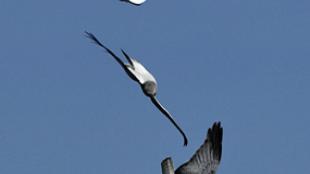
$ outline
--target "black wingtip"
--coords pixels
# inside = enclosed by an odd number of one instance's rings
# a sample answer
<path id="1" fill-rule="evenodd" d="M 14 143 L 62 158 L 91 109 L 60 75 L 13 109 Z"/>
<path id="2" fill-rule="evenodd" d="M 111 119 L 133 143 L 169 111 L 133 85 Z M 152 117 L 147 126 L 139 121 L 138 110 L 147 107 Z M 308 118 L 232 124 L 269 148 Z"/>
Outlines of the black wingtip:
<path id="1" fill-rule="evenodd" d="M 208 133 L 208 138 L 212 143 L 214 150 L 214 154 L 216 158 L 220 161 L 221 160 L 222 150 L 222 145 L 223 131 L 223 127 L 221 126 L 221 122 L 219 121 L 220 122 L 215 122 L 212 127 L 213 128 L 209 128 Z"/>
<path id="2" fill-rule="evenodd" d="M 84 34 L 89 35 L 87 34 L 91 34 L 86 30 L 84 30 Z"/>
<path id="3" fill-rule="evenodd" d="M 188 141 L 185 137 L 184 142 L 184 147 L 187 147 L 188 143 Z"/>
<path id="4" fill-rule="evenodd" d="M 90 39 L 94 38 L 94 35 L 91 33 L 85 30 L 84 32 L 84 36 Z"/>
<path id="5" fill-rule="evenodd" d="M 121 51 L 125 57 L 128 57 L 127 53 L 122 49 L 121 50 Z"/>
<path id="6" fill-rule="evenodd" d="M 122 49 L 121 50 L 122 54 L 127 58 L 129 57 L 126 52 Z"/>
<path id="7" fill-rule="evenodd" d="M 92 43 L 94 43 L 106 49 L 107 49 L 96 37 L 95 35 L 87 31 L 84 31 L 85 35 L 85 37 L 86 37 L 92 41 L 94 42 Z"/>
<path id="8" fill-rule="evenodd" d="M 121 50 L 121 51 L 127 60 L 134 69 L 133 61 L 132 63 L 132 61 L 128 54 L 122 49 Z"/>
<path id="9" fill-rule="evenodd" d="M 93 41 L 96 40 L 97 40 L 95 36 L 91 33 L 85 30 L 84 32 L 84 36 L 89 39 Z"/>

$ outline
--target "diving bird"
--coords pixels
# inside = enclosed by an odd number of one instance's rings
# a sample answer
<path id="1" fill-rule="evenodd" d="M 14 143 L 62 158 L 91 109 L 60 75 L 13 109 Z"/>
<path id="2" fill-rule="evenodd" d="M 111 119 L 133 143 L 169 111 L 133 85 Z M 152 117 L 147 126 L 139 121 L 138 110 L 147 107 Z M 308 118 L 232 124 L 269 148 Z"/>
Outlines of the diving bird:
<path id="1" fill-rule="evenodd" d="M 184 142 L 184 146 L 188 145 L 188 141 L 186 136 L 182 129 L 180 128 L 171 115 L 160 103 L 157 99 L 156 97 L 157 91 L 157 83 L 155 79 L 151 73 L 139 62 L 135 59 L 131 58 L 125 51 L 121 49 L 122 52 L 124 56 L 127 59 L 128 63 L 127 65 L 108 48 L 101 43 L 93 34 L 86 31 L 85 30 L 85 35 L 96 44 L 103 48 L 114 58 L 127 74 L 130 78 L 140 84 L 141 88 L 145 95 L 149 97 L 154 105 L 167 117 L 178 130 L 181 134 L 183 136 Z"/>
<path id="2" fill-rule="evenodd" d="M 120 1 L 132 4 L 138 6 L 142 5 L 146 0 L 120 0 Z"/>
<path id="3" fill-rule="evenodd" d="M 215 122 L 212 127 L 213 128 L 209 128 L 207 133 L 207 137 L 205 141 L 192 157 L 189 161 L 180 166 L 175 172 L 175 174 L 215 174 L 220 163 L 222 151 L 222 145 L 223 129 L 220 122 Z"/>

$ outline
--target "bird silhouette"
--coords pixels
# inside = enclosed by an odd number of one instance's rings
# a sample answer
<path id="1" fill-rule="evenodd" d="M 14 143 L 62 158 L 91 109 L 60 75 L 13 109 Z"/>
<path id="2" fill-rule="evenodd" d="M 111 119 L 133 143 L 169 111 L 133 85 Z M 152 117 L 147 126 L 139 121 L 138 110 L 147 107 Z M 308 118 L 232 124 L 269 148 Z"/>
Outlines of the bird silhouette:
<path id="1" fill-rule="evenodd" d="M 189 161 L 181 165 L 175 172 L 175 174 L 215 174 L 220 163 L 222 151 L 222 147 L 223 129 L 220 122 L 215 122 L 212 127 L 208 129 L 207 136 L 206 140 L 204 142 L 191 158 Z"/>
<path id="2" fill-rule="evenodd" d="M 145 95 L 149 97 L 154 105 L 168 118 L 181 134 L 183 136 L 184 142 L 184 146 L 187 146 L 188 142 L 186 135 L 171 115 L 160 103 L 157 99 L 156 97 L 157 91 L 157 84 L 156 80 L 150 72 L 139 62 L 135 59 L 131 58 L 125 51 L 121 49 L 122 52 L 128 62 L 128 64 L 126 64 L 118 57 L 108 48 L 101 43 L 93 34 L 86 31 L 85 30 L 85 35 L 96 44 L 105 49 L 120 65 L 131 79 L 139 83 Z"/>
<path id="3" fill-rule="evenodd" d="M 120 1 L 132 4 L 138 6 L 142 5 L 146 0 L 120 0 Z"/>

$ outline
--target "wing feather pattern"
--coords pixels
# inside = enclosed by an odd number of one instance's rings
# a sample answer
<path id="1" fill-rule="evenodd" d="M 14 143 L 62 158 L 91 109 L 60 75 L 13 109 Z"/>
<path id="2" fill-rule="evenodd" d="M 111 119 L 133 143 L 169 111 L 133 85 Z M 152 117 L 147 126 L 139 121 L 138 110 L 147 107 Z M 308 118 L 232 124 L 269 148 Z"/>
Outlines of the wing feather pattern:
<path id="1" fill-rule="evenodd" d="M 207 137 L 205 141 L 192 157 L 189 161 L 180 166 L 175 172 L 175 174 L 215 174 L 218 167 L 220 163 L 222 150 L 222 143 L 223 129 L 220 122 L 217 122 L 213 124 L 212 128 L 208 129 Z"/>

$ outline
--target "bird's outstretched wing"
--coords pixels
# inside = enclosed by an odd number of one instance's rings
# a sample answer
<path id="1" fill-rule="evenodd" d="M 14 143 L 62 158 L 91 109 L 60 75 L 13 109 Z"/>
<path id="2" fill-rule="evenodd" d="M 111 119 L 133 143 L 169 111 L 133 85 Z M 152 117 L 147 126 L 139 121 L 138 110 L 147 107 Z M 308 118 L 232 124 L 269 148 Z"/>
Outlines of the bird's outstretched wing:
<path id="1" fill-rule="evenodd" d="M 105 49 L 117 62 L 121 65 L 124 70 L 129 76 L 131 78 L 136 81 L 138 81 L 138 80 L 135 76 L 135 75 L 130 72 L 132 71 L 129 71 L 128 67 L 126 67 L 131 65 L 127 65 L 118 57 L 107 47 L 100 42 L 92 33 L 85 31 L 85 36 L 91 40 L 96 44 Z M 132 62 L 129 63 L 132 64 Z"/>
<path id="2" fill-rule="evenodd" d="M 144 84 L 147 81 L 154 81 L 152 82 L 157 83 L 155 78 L 154 77 L 140 62 L 135 59 L 131 58 L 122 48 L 121 50 L 122 52 L 125 57 L 129 63 L 130 64 L 128 68 L 131 72 L 131 73 L 135 75 L 138 80 L 140 84 Z"/>
<path id="3" fill-rule="evenodd" d="M 93 34 L 86 31 L 85 32 L 85 36 L 91 40 L 96 44 L 103 48 L 114 58 L 115 58 L 115 59 L 123 68 L 125 65 L 122 60 L 118 57 L 108 48 L 101 43 Z"/>
<path id="4" fill-rule="evenodd" d="M 187 146 L 188 142 L 187 138 L 185 134 L 181 128 L 180 128 L 171 115 L 160 103 L 156 98 L 155 95 L 154 97 L 150 97 L 153 104 L 168 118 L 178 130 L 181 134 L 183 136 L 184 142 L 184 146 Z"/>
<path id="5" fill-rule="evenodd" d="M 189 161 L 180 166 L 176 171 L 175 174 L 215 174 L 218 167 L 221 159 L 222 147 L 222 143 L 223 129 L 220 122 L 218 122 L 213 124 L 212 128 L 209 128 L 207 135 L 207 138 L 204 143 L 196 152 Z"/>

